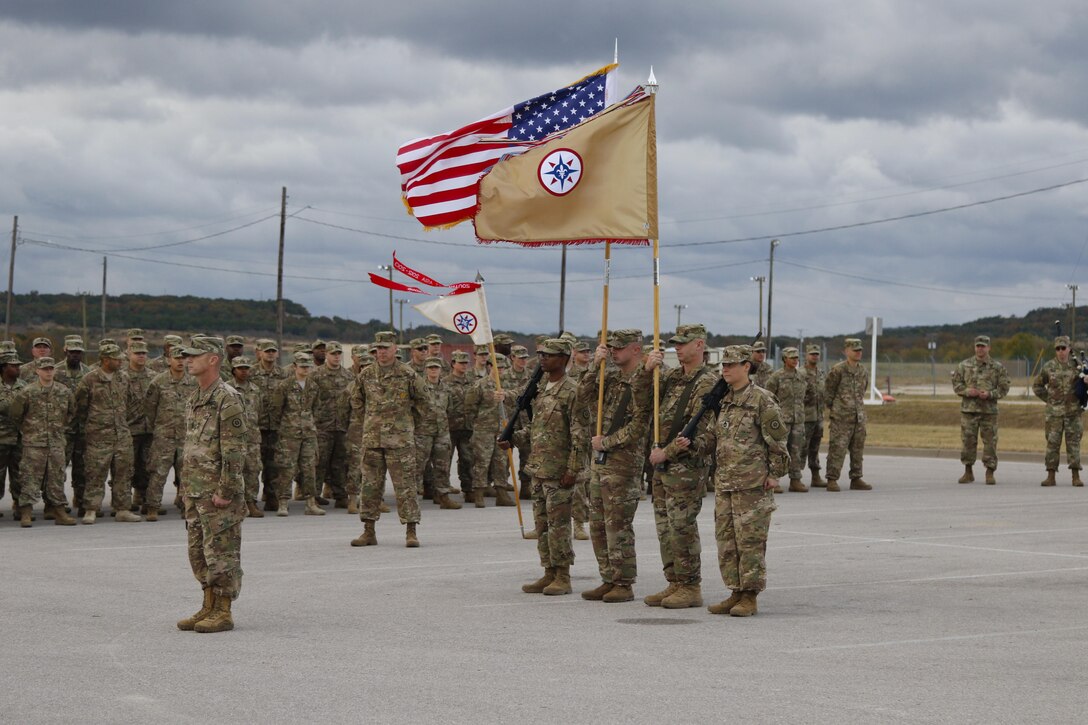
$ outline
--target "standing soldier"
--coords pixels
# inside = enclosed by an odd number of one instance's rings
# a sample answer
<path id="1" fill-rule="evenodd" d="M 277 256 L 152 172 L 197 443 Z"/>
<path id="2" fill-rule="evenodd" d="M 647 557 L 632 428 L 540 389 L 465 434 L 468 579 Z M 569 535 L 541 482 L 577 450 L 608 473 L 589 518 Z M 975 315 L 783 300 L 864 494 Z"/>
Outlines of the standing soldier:
<path id="1" fill-rule="evenodd" d="M 445 378 L 449 391 L 449 401 L 448 416 L 451 444 L 451 456 L 456 450 L 457 458 L 457 469 L 460 487 L 465 503 L 474 502 L 472 475 L 473 466 L 471 449 L 472 421 L 465 406 L 466 396 L 475 379 L 468 375 L 469 353 L 460 350 L 453 353 L 450 374 Z"/>
<path id="2" fill-rule="evenodd" d="M 243 354 L 244 350 L 244 337 L 236 335 L 228 335 L 225 340 L 225 356 L 220 367 L 220 377 L 229 384 L 233 382 L 233 370 L 232 361 L 237 357 Z"/>
<path id="3" fill-rule="evenodd" d="M 528 363 L 530 358 L 528 349 L 519 345 L 514 345 L 511 349 L 510 389 L 520 396 L 527 386 L 533 375 L 529 368 Z M 518 495 L 523 499 L 530 498 L 531 478 L 525 469 L 531 450 L 527 441 L 521 446 L 517 447 L 519 464 L 517 473 L 520 490 Z M 528 424 L 527 413 L 522 412 L 517 428 Z"/>
<path id="4" fill-rule="evenodd" d="M 662 372 L 660 384 L 659 425 L 663 440 L 650 453 L 650 461 L 655 467 L 653 482 L 653 507 L 667 589 L 644 598 L 646 605 L 681 608 L 702 606 L 701 581 L 701 548 L 697 522 L 705 489 L 704 478 L 709 464 L 705 457 L 712 454 L 712 415 L 704 415 L 699 421 L 694 440 L 687 443 L 675 440 L 700 405 L 702 397 L 714 387 L 717 375 L 703 362 L 707 331 L 702 324 L 680 325 L 667 343 L 674 346 L 680 366 Z M 662 364 L 663 352 L 654 350 L 647 357 L 646 368 L 651 371 Z"/>
<path id="5" fill-rule="evenodd" d="M 289 376 L 277 363 L 278 351 L 276 343 L 270 339 L 261 339 L 256 341 L 257 365 L 251 369 L 250 378 L 262 391 L 262 408 L 259 418 L 261 437 L 261 456 L 263 488 L 265 501 L 264 511 L 278 511 L 278 501 L 276 495 L 277 478 L 275 468 L 275 457 L 277 448 L 278 436 L 270 418 L 269 410 L 273 389 Z"/>
<path id="6" fill-rule="evenodd" d="M 539 387 L 533 402 L 534 416 L 528 427 L 519 429 L 514 435 L 515 440 L 530 437 L 531 454 L 526 468 L 532 477 L 533 514 L 539 555 L 545 575 L 533 583 L 522 585 L 522 592 L 562 595 L 571 593 L 570 569 L 575 559 L 571 537 L 571 501 L 575 478 L 585 459 L 585 450 L 589 435 L 587 410 L 576 405 L 577 385 L 566 373 L 571 346 L 564 340 L 553 338 L 544 341 L 538 350 L 547 382 Z M 505 441 L 499 445 L 508 450 L 512 442 Z"/>
<path id="7" fill-rule="evenodd" d="M 33 340 L 31 351 L 32 359 L 27 362 L 22 364 L 18 376 L 24 383 L 33 381 L 37 379 L 36 370 L 36 361 L 44 356 L 52 357 L 52 344 L 50 339 L 46 337 L 38 337 Z"/>
<path id="8" fill-rule="evenodd" d="M 751 355 L 752 369 L 750 380 L 760 387 L 765 387 L 773 371 L 773 366 L 766 361 L 767 352 L 766 343 L 761 339 L 753 343 Z"/>
<path id="9" fill-rule="evenodd" d="M 1078 487 L 1083 485 L 1079 475 L 1080 467 L 1080 445 L 1083 433 L 1082 410 L 1076 392 L 1075 385 L 1080 373 L 1079 367 L 1075 361 L 1070 359 L 1070 339 L 1063 335 L 1054 339 L 1055 357 L 1046 363 L 1032 386 L 1033 393 L 1046 403 L 1045 424 L 1046 447 L 1045 462 L 1048 477 L 1040 484 L 1045 487 L 1057 485 L 1055 478 L 1060 459 L 1060 451 L 1063 435 L 1065 440 L 1067 463 L 1072 475 L 1072 485 Z"/>
<path id="10" fill-rule="evenodd" d="M 111 503 L 117 522 L 139 522 L 143 519 L 130 511 L 132 493 L 131 489 L 133 470 L 133 447 L 128 421 L 132 403 L 126 375 L 121 369 L 124 355 L 116 344 L 104 344 L 99 347 L 100 365 L 85 375 L 75 391 L 75 418 L 85 431 L 85 448 L 86 486 L 82 503 L 84 524 L 94 524 L 104 497 L 106 478 L 110 477 Z"/>
<path id="11" fill-rule="evenodd" d="M 425 360 L 426 374 L 424 388 L 427 393 L 429 405 L 427 414 L 421 417 L 415 432 L 417 459 L 417 470 L 421 479 L 420 484 L 424 497 L 430 496 L 443 509 L 461 509 L 461 504 L 450 499 L 450 470 L 451 448 L 449 432 L 450 389 L 442 379 L 442 360 L 435 357 Z"/>
<path id="12" fill-rule="evenodd" d="M 129 428 L 132 436 L 133 450 L 133 504 L 146 514 L 146 494 L 149 476 L 149 456 L 152 443 L 153 431 L 147 420 L 145 412 L 145 401 L 148 389 L 154 373 L 147 368 L 147 345 L 142 339 L 130 342 L 127 353 L 128 365 L 125 371 L 129 386 L 129 400 L 131 407 L 129 415 Z"/>
<path id="13" fill-rule="evenodd" d="M 482 509 L 485 505 L 485 495 L 495 495 L 497 506 L 516 506 L 505 487 L 508 473 L 507 457 L 500 449 L 496 440 L 503 427 L 500 403 L 510 406 L 514 400 L 513 392 L 496 390 L 494 376 L 489 374 L 485 377 L 478 379 L 465 396 L 465 409 L 470 418 L 473 432 L 471 439 L 473 469 L 472 476 L 474 506 Z M 500 369 L 500 380 L 507 360 L 504 355 L 496 353 L 495 357 Z"/>
<path id="14" fill-rule="evenodd" d="M 182 466 L 186 428 L 185 417 L 187 400 L 198 388 L 196 379 L 186 372 L 183 353 L 185 348 L 179 343 L 171 348 L 170 368 L 152 378 L 143 401 L 146 419 L 152 434 L 152 442 L 148 458 L 149 476 L 144 510 L 148 521 L 157 521 L 168 474 L 173 469 L 177 497 L 183 496 Z"/>
<path id="15" fill-rule="evenodd" d="M 73 420 L 68 430 L 66 452 L 66 462 L 71 465 L 71 478 L 73 493 L 73 507 L 80 516 L 85 487 L 85 437 L 82 425 L 79 420 Z M 68 388 L 73 394 L 85 375 L 92 369 L 82 362 L 84 354 L 84 344 L 81 336 L 71 335 L 66 337 L 64 345 L 65 361 L 55 372 L 54 380 Z"/>
<path id="16" fill-rule="evenodd" d="M 358 375 L 362 369 L 371 359 L 369 353 L 369 348 L 366 344 L 351 345 L 352 366 L 351 370 L 353 377 Z"/>
<path id="17" fill-rule="evenodd" d="M 232 360 L 232 380 L 230 384 L 239 394 L 244 405 L 247 425 L 247 450 L 243 472 L 246 507 L 248 517 L 263 518 L 264 514 L 257 505 L 257 498 L 259 490 L 259 479 L 261 470 L 260 447 L 261 440 L 258 425 L 259 416 L 263 405 L 261 388 L 248 379 L 253 363 L 251 359 L 240 354 Z"/>
<path id="18" fill-rule="evenodd" d="M 863 452 L 866 435 L 864 403 L 864 397 L 868 382 L 867 368 L 860 364 L 863 348 L 861 340 L 857 338 L 847 338 L 844 343 L 845 360 L 833 366 L 826 377 L 824 397 L 828 407 L 830 423 L 826 489 L 831 492 L 841 491 L 837 481 L 848 450 L 850 455 L 850 490 L 871 490 L 871 486 L 863 480 Z"/>
<path id="19" fill-rule="evenodd" d="M 241 524 L 245 516 L 243 469 L 247 448 L 247 431 L 243 404 L 237 393 L 218 377 L 224 346 L 221 337 L 196 337 L 185 350 L 190 371 L 200 387 L 187 402 L 184 454 L 186 524 L 190 565 L 203 590 L 203 605 L 197 613 L 176 623 L 180 630 L 206 633 L 233 630 L 232 602 L 238 597 L 243 573 L 240 564 Z"/>
<path id="20" fill-rule="evenodd" d="M 806 362 L 804 371 L 808 379 L 808 386 L 805 396 L 805 450 L 807 454 L 808 465 L 812 476 L 811 483 L 812 487 L 827 487 L 820 475 L 819 448 L 823 437 L 824 399 L 825 375 L 819 365 L 821 353 L 820 345 L 810 344 L 807 348 Z"/>
<path id="21" fill-rule="evenodd" d="M 770 491 L 774 482 L 789 470 L 789 454 L 786 447 L 786 427 L 781 420 L 779 409 L 769 392 L 750 384 L 749 376 L 751 351 L 748 345 L 726 346 L 722 361 L 722 376 L 730 388 L 724 397 L 715 427 L 718 466 L 715 476 L 715 532 L 721 576 L 726 586 L 732 590 L 731 597 L 707 609 L 712 613 L 742 617 L 757 614 L 756 598 L 766 585 L 765 553 L 771 516 L 776 506 Z"/>
<path id="22" fill-rule="evenodd" d="M 311 355 L 312 353 L 315 368 L 320 368 L 324 366 L 326 362 L 328 345 L 325 341 L 318 339 L 311 344 Z"/>
<path id="23" fill-rule="evenodd" d="M 317 394 L 315 417 L 317 440 L 316 480 L 324 489 L 324 496 L 333 499 L 336 508 L 348 508 L 348 494 L 346 488 L 346 478 L 348 461 L 347 436 L 350 414 L 349 389 L 354 379 L 353 375 L 342 366 L 342 344 L 332 341 L 324 345 L 325 359 L 324 365 L 316 368 L 310 378 Z"/>
<path id="24" fill-rule="evenodd" d="M 416 530 L 420 515 L 416 492 L 416 473 L 413 447 L 416 422 L 427 415 L 427 402 L 422 379 L 407 365 L 396 361 L 396 333 L 389 331 L 377 332 L 371 348 L 375 356 L 375 363 L 364 369 L 355 388 L 352 405 L 362 417 L 362 484 L 360 518 L 364 525 L 364 532 L 351 542 L 352 546 L 377 545 L 375 523 L 380 517 L 380 504 L 387 471 L 392 479 L 400 522 L 406 526 L 406 546 L 412 549 L 419 546 Z"/>
<path id="25" fill-rule="evenodd" d="M 590 367 L 590 359 L 593 348 L 589 342 L 578 340 L 573 345 L 573 355 L 568 372 L 570 376 L 575 383 L 579 382 L 582 376 Z"/>
<path id="26" fill-rule="evenodd" d="M 425 339 L 428 346 L 427 358 L 436 358 L 440 359 L 443 376 L 449 373 L 451 368 L 449 363 L 442 357 L 442 351 L 443 341 L 440 335 L 436 334 L 430 334 Z"/>
<path id="27" fill-rule="evenodd" d="M 40 357 L 35 362 L 39 378 L 21 389 L 11 404 L 10 417 L 21 433 L 22 441 L 20 509 L 20 526 L 30 527 L 32 509 L 44 493 L 46 512 L 51 514 L 56 525 L 74 526 L 76 522 L 66 511 L 66 499 L 64 495 L 66 432 L 74 413 L 72 393 L 64 386 L 54 382 L 55 364 L 51 357 Z"/>
<path id="28" fill-rule="evenodd" d="M 304 515 L 324 515 L 325 511 L 318 506 L 316 499 L 316 474 L 317 432 L 314 420 L 317 401 L 317 387 L 308 379 L 313 368 L 312 356 L 301 351 L 293 354 L 294 376 L 274 387 L 269 407 L 270 422 L 279 434 L 276 465 L 278 478 L 277 493 L 278 507 L 277 516 L 284 517 L 289 515 L 288 503 L 291 499 L 291 486 L 297 475 L 300 496 L 306 503 Z"/>
<path id="29" fill-rule="evenodd" d="M 783 368 L 773 373 L 768 380 L 765 389 L 774 394 L 777 400 L 780 411 L 780 420 L 785 429 L 790 458 L 789 479 L 789 492 L 807 492 L 808 488 L 803 483 L 801 478 L 804 463 L 805 427 L 805 397 L 810 385 L 808 376 L 798 369 L 799 363 L 799 349 L 787 346 L 782 352 Z M 776 493 L 783 493 L 781 485 L 776 482 L 772 490 Z"/>
<path id="30" fill-rule="evenodd" d="M 477 345 L 474 349 L 474 366 L 472 372 L 472 376 L 476 378 L 489 377 L 488 366 L 490 359 L 490 353 L 487 345 Z"/>
<path id="31" fill-rule="evenodd" d="M 994 475 L 998 462 L 996 452 L 998 437 L 998 410 L 997 401 L 1008 393 L 1010 386 L 1009 376 L 1003 365 L 990 358 L 990 337 L 983 335 L 975 337 L 975 356 L 961 362 L 952 374 L 954 392 L 961 397 L 961 436 L 962 440 L 961 461 L 965 467 L 964 475 L 959 479 L 959 483 L 970 483 L 974 481 L 973 466 L 977 457 L 978 438 L 982 437 L 983 445 L 982 461 L 986 469 L 985 483 L 991 485 L 996 483 Z"/>
<path id="32" fill-rule="evenodd" d="M 156 374 L 165 372 L 170 368 L 171 350 L 182 345 L 182 337 L 175 335 L 169 334 L 164 336 L 163 341 L 163 352 L 162 356 L 154 358 L 148 362 L 148 368 Z"/>
<path id="33" fill-rule="evenodd" d="M 10 483 L 13 516 L 21 516 L 19 504 L 22 481 L 20 474 L 20 457 L 19 422 L 9 411 L 10 406 L 26 383 L 21 378 L 21 362 L 16 354 L 12 352 L 0 357 L 0 497 L 3 496 L 5 477 Z M 29 527 L 31 513 L 28 512 L 24 517 Z M 32 364 L 37 366 L 37 360 L 45 359 L 39 356 Z"/>
<path id="34" fill-rule="evenodd" d="M 425 339 L 421 338 L 413 338 L 409 343 L 410 358 L 409 365 L 420 377 L 426 377 L 425 362 L 428 354 L 429 346 Z"/>
<path id="35" fill-rule="evenodd" d="M 636 329 L 621 329 L 611 333 L 607 346 L 597 347 L 591 371 L 583 376 L 578 387 L 578 405 L 591 412 L 589 424 L 594 427 L 600 391 L 599 366 L 610 355 L 615 365 L 605 368 L 601 434 L 591 437 L 591 447 L 596 453 L 592 461 L 589 489 L 589 512 L 590 534 L 602 581 L 600 586 L 581 593 L 583 599 L 610 603 L 632 601 L 635 596 L 632 589 L 637 573 L 633 521 L 641 494 L 641 483 L 647 433 L 651 416 L 652 377 L 642 364 L 641 352 L 642 332 Z"/>

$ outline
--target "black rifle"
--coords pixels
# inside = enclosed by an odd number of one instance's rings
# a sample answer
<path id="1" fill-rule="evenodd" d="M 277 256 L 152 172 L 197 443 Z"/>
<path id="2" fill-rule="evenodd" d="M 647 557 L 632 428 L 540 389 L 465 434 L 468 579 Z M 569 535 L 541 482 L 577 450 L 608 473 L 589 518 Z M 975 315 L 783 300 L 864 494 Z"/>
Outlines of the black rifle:
<path id="1" fill-rule="evenodd" d="M 510 442 L 520 413 L 525 411 L 530 421 L 532 420 L 532 402 L 535 397 L 544 372 L 542 367 L 538 364 L 524 390 L 518 397 L 516 401 L 516 407 L 498 438 L 498 442 Z"/>

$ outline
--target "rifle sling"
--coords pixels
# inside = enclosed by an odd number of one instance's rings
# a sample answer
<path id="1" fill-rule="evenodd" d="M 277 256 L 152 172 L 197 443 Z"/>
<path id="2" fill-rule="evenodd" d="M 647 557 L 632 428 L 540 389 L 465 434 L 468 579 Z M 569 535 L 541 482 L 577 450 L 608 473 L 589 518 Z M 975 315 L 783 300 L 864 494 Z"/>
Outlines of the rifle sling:
<path id="1" fill-rule="evenodd" d="M 630 404 L 632 396 L 632 389 L 630 384 L 628 384 L 621 395 L 620 399 L 612 419 L 610 427 L 605 436 L 610 436 L 616 433 L 625 424 L 625 420 L 627 416 L 627 410 Z"/>
<path id="2" fill-rule="evenodd" d="M 662 441 L 662 446 L 668 445 L 677 435 L 683 428 L 687 420 L 685 413 L 695 387 L 702 376 L 702 370 L 692 378 L 692 379 L 686 386 L 678 402 L 675 415 L 672 424 L 664 441 Z"/>

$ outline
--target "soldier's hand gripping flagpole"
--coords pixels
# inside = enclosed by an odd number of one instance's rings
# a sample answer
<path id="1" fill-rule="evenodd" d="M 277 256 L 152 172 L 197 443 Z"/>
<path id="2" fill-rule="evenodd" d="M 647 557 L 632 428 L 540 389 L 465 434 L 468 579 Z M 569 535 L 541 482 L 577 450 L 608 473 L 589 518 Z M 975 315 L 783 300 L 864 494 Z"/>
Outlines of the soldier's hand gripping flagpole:
<path id="1" fill-rule="evenodd" d="M 611 242 L 605 242 L 605 271 L 603 289 L 602 318 L 600 333 L 600 345 L 607 345 L 609 283 L 610 279 L 610 258 Z M 600 437 L 603 433 L 603 410 L 605 375 L 607 359 L 602 359 L 599 367 L 598 380 L 598 391 L 596 429 L 596 436 Z M 607 457 L 607 451 L 598 451 L 595 455 L 596 464 L 603 464 Z"/>

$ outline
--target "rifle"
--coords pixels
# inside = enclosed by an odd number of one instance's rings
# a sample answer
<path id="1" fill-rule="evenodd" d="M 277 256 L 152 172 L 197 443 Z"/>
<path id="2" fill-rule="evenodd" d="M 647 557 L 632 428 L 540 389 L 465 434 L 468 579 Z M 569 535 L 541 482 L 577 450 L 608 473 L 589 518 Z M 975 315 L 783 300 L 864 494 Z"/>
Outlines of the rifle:
<path id="1" fill-rule="evenodd" d="M 534 371 L 523 392 L 517 397 L 515 409 L 497 439 L 498 442 L 510 442 L 518 419 L 521 412 L 526 412 L 530 422 L 532 418 L 532 402 L 537 393 L 539 383 L 543 376 L 543 368 L 538 364 Z"/>

